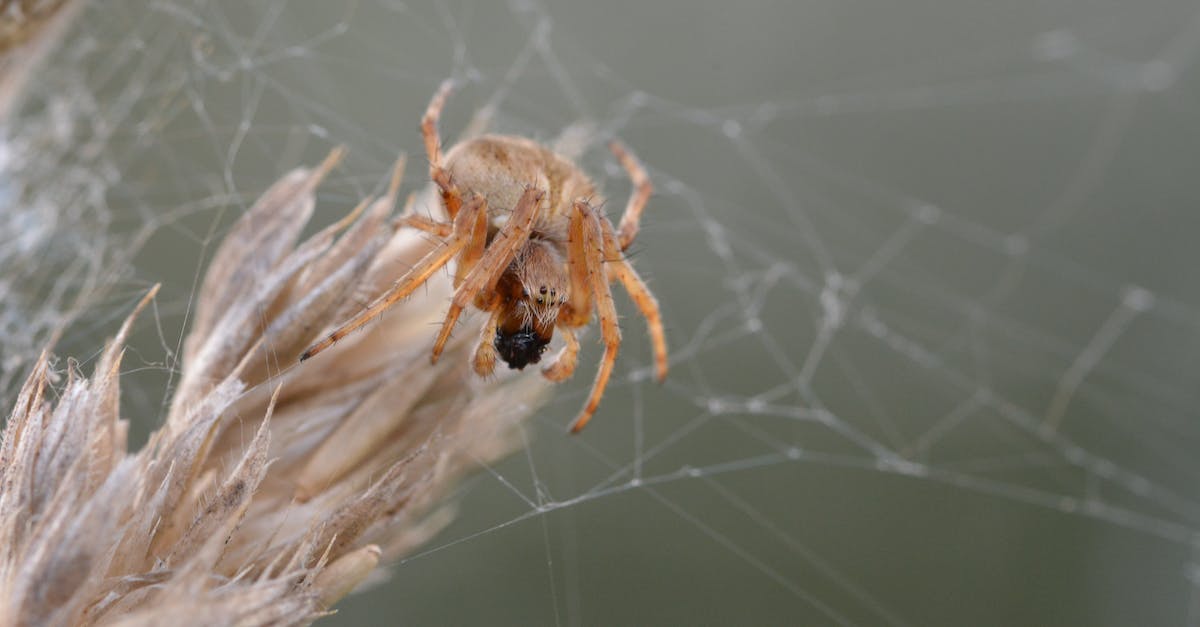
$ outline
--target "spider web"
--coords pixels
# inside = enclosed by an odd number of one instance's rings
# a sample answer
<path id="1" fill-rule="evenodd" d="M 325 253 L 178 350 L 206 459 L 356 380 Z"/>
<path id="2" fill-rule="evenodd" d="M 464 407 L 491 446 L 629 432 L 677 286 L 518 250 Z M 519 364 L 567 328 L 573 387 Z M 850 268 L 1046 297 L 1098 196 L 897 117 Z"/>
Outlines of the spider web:
<path id="1" fill-rule="evenodd" d="M 1198 392 L 1200 337 L 1198 122 L 1200 11 L 1185 1 L 1117 2 L 894 3 L 868 7 L 842 3 L 478 3 L 371 0 L 349 3 L 164 1 L 137 6 L 94 2 L 47 68 L 9 141 L 44 156 L 46 164 L 11 158 L 3 165 L 39 194 L 70 194 L 78 213 L 54 216 L 30 202 L 8 214 L 13 234 L 45 227 L 40 239 L 0 244 L 0 260 L 36 257 L 23 299 L 4 298 L 5 368 L 16 370 L 65 312 L 84 312 L 58 352 L 86 356 L 149 283 L 164 282 L 154 318 L 127 358 L 130 410 L 146 429 L 161 415 L 198 278 L 223 231 L 276 176 L 345 142 L 351 157 L 320 195 L 326 221 L 383 184 L 396 153 L 422 154 L 415 122 L 436 85 L 448 75 L 465 81 L 442 120 L 449 138 L 481 107 L 493 108 L 493 129 L 550 141 L 564 131 L 587 131 L 582 163 L 601 180 L 616 212 L 630 187 L 603 142 L 619 136 L 636 151 L 657 184 L 633 258 L 662 302 L 673 362 L 666 385 L 653 384 L 643 323 L 620 295 L 625 340 L 613 382 L 594 421 L 580 437 L 563 433 L 587 391 L 598 333 L 588 336 L 579 372 L 529 424 L 529 450 L 477 474 L 462 487 L 460 517 L 430 545 L 392 568 L 389 581 L 346 602 L 327 624 L 361 624 L 393 619 L 422 624 L 765 624 L 1195 624 L 1200 618 L 1196 540 L 1200 525 Z M 413 167 L 405 187 L 424 184 L 423 168 Z M 55 284 L 87 306 L 53 295 Z"/>

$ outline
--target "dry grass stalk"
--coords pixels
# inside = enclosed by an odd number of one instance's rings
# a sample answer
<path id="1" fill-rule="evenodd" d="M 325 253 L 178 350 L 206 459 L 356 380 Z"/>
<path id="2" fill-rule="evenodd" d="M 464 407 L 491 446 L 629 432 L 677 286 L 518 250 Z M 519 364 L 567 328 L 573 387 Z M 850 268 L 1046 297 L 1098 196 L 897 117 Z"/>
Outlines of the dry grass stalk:
<path id="1" fill-rule="evenodd" d="M 293 171 L 282 178 L 234 225 L 215 255 L 199 293 L 185 349 L 183 375 L 165 423 L 139 452 L 126 451 L 127 422 L 120 417 L 119 378 L 122 353 L 136 310 L 84 378 L 71 363 L 55 403 L 49 400 L 53 376 L 44 353 L 25 383 L 0 441 L 0 625 L 302 624 L 313 621 L 384 562 L 413 549 L 449 519 L 444 499 L 456 480 L 478 464 L 510 453 L 516 442 L 514 429 L 546 389 L 536 376 L 484 382 L 469 373 L 466 341 L 454 343 L 435 367 L 428 362 L 431 331 L 450 293 L 447 276 L 439 275 L 413 299 L 319 357 L 296 367 L 297 355 L 311 341 L 377 295 L 432 245 L 422 235 L 392 229 L 388 220 L 398 192 L 402 162 L 385 197 L 364 202 L 346 219 L 296 244 L 313 209 L 315 188 L 339 159 L 336 151 L 318 169 Z M 152 290 L 136 309 L 140 312 L 154 295 Z"/>

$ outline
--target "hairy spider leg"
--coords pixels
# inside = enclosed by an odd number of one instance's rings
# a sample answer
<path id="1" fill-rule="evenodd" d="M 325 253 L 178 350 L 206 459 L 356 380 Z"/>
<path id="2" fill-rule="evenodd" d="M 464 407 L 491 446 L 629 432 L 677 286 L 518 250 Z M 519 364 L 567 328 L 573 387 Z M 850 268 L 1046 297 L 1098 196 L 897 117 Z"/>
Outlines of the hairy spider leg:
<path id="1" fill-rule="evenodd" d="M 440 243 L 413 266 L 382 295 L 364 310 L 305 351 L 300 357 L 300 361 L 304 361 L 322 352 L 411 293 L 464 248 L 468 246 L 475 231 L 474 226 L 482 213 L 486 218 L 486 204 L 481 197 L 469 203 L 455 221 L 453 231 L 448 239 Z"/>
<path id="2" fill-rule="evenodd" d="M 647 322 L 648 331 L 651 338 L 655 362 L 656 378 L 660 383 L 664 381 L 668 372 L 668 359 L 666 342 L 658 302 L 642 279 L 624 257 L 619 247 L 618 238 L 607 218 L 600 217 L 600 225 L 603 231 L 606 266 L 612 278 L 620 281 Z"/>
<path id="3" fill-rule="evenodd" d="M 487 235 L 489 224 L 489 216 L 485 198 L 483 210 L 479 211 L 476 217 L 468 244 L 463 250 L 458 259 L 453 285 L 456 290 L 461 286 L 470 272 L 474 270 L 483 257 L 487 246 Z"/>
<path id="4" fill-rule="evenodd" d="M 613 140 L 609 145 L 610 149 L 627 172 L 633 185 L 633 191 L 620 221 L 618 232 L 619 249 L 623 251 L 627 249 L 636 237 L 639 227 L 641 215 L 646 204 L 653 193 L 653 186 L 644 168 L 633 154 L 619 141 Z"/>
<path id="5" fill-rule="evenodd" d="M 480 377 L 488 377 L 494 372 L 497 355 L 497 351 L 494 345 L 495 329 L 499 323 L 502 312 L 501 308 L 494 306 L 480 330 L 480 337 L 473 358 L 473 369 Z"/>
<path id="6" fill-rule="evenodd" d="M 579 328 L 587 325 L 591 318 L 593 306 L 592 291 L 588 282 L 589 278 L 588 257 L 586 250 L 586 237 L 584 231 L 584 224 L 588 214 L 573 209 L 569 218 L 567 236 L 567 252 L 568 278 L 570 287 L 567 302 L 561 305 L 556 327 Z"/>
<path id="7" fill-rule="evenodd" d="M 472 302 L 479 293 L 489 294 L 494 290 L 497 282 L 512 261 L 519 249 L 527 244 L 534 223 L 538 215 L 544 192 L 534 187 L 527 187 L 513 210 L 512 215 L 487 248 L 483 255 L 466 276 L 456 291 L 432 350 L 431 362 L 436 363 L 462 310 Z"/>
<path id="8" fill-rule="evenodd" d="M 441 112 L 454 86 L 453 81 L 448 79 L 442 83 L 430 102 L 422 118 L 421 130 L 430 167 L 430 177 L 439 187 L 448 218 L 451 222 L 455 219 L 462 205 L 461 195 L 451 180 L 449 174 L 442 166 L 443 156 L 438 127 Z"/>
<path id="9" fill-rule="evenodd" d="M 598 406 L 612 372 L 621 342 L 621 334 L 617 320 L 617 314 L 603 260 L 603 237 L 598 213 L 583 200 L 577 200 L 574 204 L 574 211 L 587 214 L 583 217 L 583 244 L 587 257 L 588 283 L 595 299 L 605 350 L 586 404 L 570 428 L 572 433 L 578 433 L 590 420 Z"/>
<path id="10" fill-rule="evenodd" d="M 461 194 L 442 165 L 443 156 L 438 128 L 441 113 L 454 86 L 453 81 L 448 79 L 442 83 L 430 102 L 422 119 L 421 128 L 427 155 L 430 162 L 430 177 L 438 185 L 448 218 L 453 222 L 460 208 L 462 201 Z M 487 224 L 486 216 L 476 225 L 477 233 L 471 244 L 465 250 L 456 270 L 454 284 L 457 289 L 466 278 L 467 274 L 483 256 Z M 428 232 L 440 234 L 434 222 L 422 217 L 411 215 L 402 218 L 403 223 Z"/>
<path id="11" fill-rule="evenodd" d="M 573 210 L 569 218 L 567 236 L 567 257 L 569 289 L 567 301 L 561 306 L 555 326 L 560 330 L 566 343 L 556 355 L 552 362 L 543 367 L 542 372 L 547 379 L 553 381 L 561 381 L 570 377 L 576 368 L 579 345 L 576 335 L 571 329 L 585 327 L 590 320 L 592 313 L 592 291 L 589 285 L 588 258 L 586 251 L 586 238 L 584 234 L 584 223 L 587 213 Z"/>
<path id="12" fill-rule="evenodd" d="M 553 361 L 542 368 L 543 376 L 550 381 L 561 382 L 572 376 L 576 368 L 578 354 L 580 346 L 574 331 L 566 328 L 559 328 L 565 344 L 556 355 Z"/>
<path id="13" fill-rule="evenodd" d="M 399 217 L 395 222 L 396 227 L 405 226 L 423 231 L 444 239 L 448 237 L 453 230 L 453 225 L 436 221 L 424 216 L 413 214 L 407 214 Z"/>

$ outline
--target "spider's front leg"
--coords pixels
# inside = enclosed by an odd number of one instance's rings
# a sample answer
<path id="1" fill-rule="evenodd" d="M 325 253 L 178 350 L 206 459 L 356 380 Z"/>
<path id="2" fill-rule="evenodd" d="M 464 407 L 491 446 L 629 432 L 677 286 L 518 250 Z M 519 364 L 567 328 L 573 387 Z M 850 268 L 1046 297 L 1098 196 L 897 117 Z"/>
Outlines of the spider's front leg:
<path id="1" fill-rule="evenodd" d="M 453 231 L 447 240 L 440 243 L 407 271 L 390 289 L 375 300 L 367 308 L 306 350 L 300 357 L 300 361 L 304 361 L 327 349 L 339 340 L 374 318 L 411 293 L 467 246 L 482 212 L 486 218 L 486 205 L 482 198 L 477 198 L 467 205 L 455 221 Z"/>
<path id="2" fill-rule="evenodd" d="M 592 315 L 593 291 L 590 284 L 589 263 L 587 248 L 588 237 L 585 233 L 585 225 L 591 210 L 581 211 L 576 208 L 572 210 L 568 223 L 567 238 L 567 259 L 569 287 L 567 300 L 560 309 L 556 327 L 562 334 L 565 344 L 553 360 L 542 369 L 543 376 L 552 381 L 563 381 L 572 375 L 576 367 L 579 344 L 573 329 L 587 325 Z"/>
<path id="3" fill-rule="evenodd" d="M 567 260 L 569 285 L 567 302 L 561 306 L 557 320 L 557 328 L 579 328 L 587 325 L 591 318 L 593 307 L 592 291 L 589 281 L 589 263 L 587 251 L 587 237 L 584 230 L 589 212 L 573 209 L 569 218 L 567 236 Z"/>
<path id="4" fill-rule="evenodd" d="M 527 243 L 539 211 L 544 192 L 534 187 L 528 187 L 520 198 L 509 219 L 490 244 L 479 260 L 462 280 L 456 291 L 432 350 L 431 361 L 436 363 L 463 309 L 473 301 L 476 295 L 481 293 L 490 294 L 495 288 L 497 281 L 512 261 L 519 249 Z"/>

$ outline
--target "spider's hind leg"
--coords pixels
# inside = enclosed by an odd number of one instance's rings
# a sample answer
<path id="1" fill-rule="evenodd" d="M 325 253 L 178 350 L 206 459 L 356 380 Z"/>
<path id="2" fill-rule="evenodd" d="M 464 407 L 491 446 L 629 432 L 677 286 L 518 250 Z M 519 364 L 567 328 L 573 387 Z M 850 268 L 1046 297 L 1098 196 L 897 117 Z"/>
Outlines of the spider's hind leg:
<path id="1" fill-rule="evenodd" d="M 421 130 L 430 167 L 430 177 L 439 187 L 448 218 L 454 220 L 462 205 L 462 199 L 458 190 L 451 180 L 449 172 L 443 167 L 443 155 L 438 127 L 441 112 L 454 86 L 453 81 L 448 79 L 442 83 L 430 102 L 421 122 Z"/>
<path id="2" fill-rule="evenodd" d="M 612 224 L 605 217 L 599 217 L 600 226 L 603 232 L 606 266 L 613 278 L 620 281 L 643 316 L 646 320 L 654 354 L 656 379 L 661 383 L 665 380 L 668 370 L 667 346 L 658 303 L 652 292 L 631 265 L 624 257 L 619 247 L 618 237 L 614 231 Z"/>
<path id="3" fill-rule="evenodd" d="M 610 149 L 627 172 L 633 184 L 634 189 L 619 224 L 617 240 L 621 251 L 626 250 L 636 237 L 639 227 L 641 215 L 646 204 L 653 193 L 653 186 L 644 168 L 635 156 L 619 141 L 613 140 L 609 145 Z"/>

